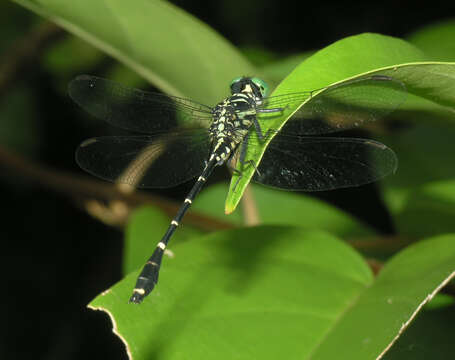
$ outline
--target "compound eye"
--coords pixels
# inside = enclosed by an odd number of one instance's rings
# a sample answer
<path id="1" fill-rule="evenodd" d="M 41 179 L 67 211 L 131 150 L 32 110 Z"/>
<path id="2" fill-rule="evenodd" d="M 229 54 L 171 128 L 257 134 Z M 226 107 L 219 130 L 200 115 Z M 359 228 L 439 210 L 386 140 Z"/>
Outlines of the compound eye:
<path id="1" fill-rule="evenodd" d="M 242 77 L 238 77 L 234 79 L 233 79 L 230 84 L 230 88 L 231 87 L 240 81 L 241 81 Z"/>
<path id="2" fill-rule="evenodd" d="M 259 78 L 254 77 L 251 80 L 256 86 L 259 90 L 262 96 L 263 97 L 267 95 L 269 91 L 269 88 L 266 82 Z"/>
<path id="3" fill-rule="evenodd" d="M 238 77 L 233 80 L 232 81 L 230 85 L 230 89 L 232 94 L 234 94 L 239 92 L 243 89 L 241 89 L 242 85 L 243 77 Z"/>

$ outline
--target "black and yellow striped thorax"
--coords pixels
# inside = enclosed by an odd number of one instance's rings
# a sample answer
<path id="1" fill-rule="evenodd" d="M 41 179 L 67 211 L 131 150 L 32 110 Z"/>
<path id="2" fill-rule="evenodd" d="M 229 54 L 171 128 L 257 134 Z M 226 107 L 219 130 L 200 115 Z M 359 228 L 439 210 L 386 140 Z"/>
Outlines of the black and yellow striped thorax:
<path id="1" fill-rule="evenodd" d="M 213 121 L 209 129 L 209 133 L 213 143 L 211 159 L 215 158 L 219 165 L 228 160 L 237 147 L 247 135 L 249 129 L 253 123 L 256 116 L 256 105 L 260 100 L 248 85 L 241 92 L 235 93 L 214 107 L 213 112 Z"/>

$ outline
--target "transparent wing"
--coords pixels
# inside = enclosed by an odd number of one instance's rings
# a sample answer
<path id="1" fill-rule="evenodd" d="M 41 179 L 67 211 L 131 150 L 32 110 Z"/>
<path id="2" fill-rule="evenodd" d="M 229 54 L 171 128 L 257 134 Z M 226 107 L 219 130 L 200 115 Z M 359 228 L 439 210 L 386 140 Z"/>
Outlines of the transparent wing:
<path id="1" fill-rule="evenodd" d="M 363 123 L 377 120 L 392 112 L 405 101 L 407 94 L 405 85 L 401 81 L 385 76 L 375 75 L 368 77 L 354 80 L 323 89 L 318 95 L 312 97 L 316 91 L 298 93 L 266 98 L 259 109 L 279 109 L 294 108 L 310 97 L 311 99 L 297 110 L 286 123 L 280 131 L 284 134 L 299 135 L 320 135 L 348 129 L 362 125 Z M 259 120 L 267 121 L 268 118 L 276 116 L 281 112 L 259 114 Z"/>
<path id="2" fill-rule="evenodd" d="M 285 142 L 277 138 L 273 139 L 266 151 L 259 165 L 253 180 L 269 186 L 289 190 L 320 191 L 357 186 L 375 181 L 395 171 L 397 167 L 397 158 L 393 150 L 378 142 L 366 139 L 346 138 L 287 137 Z"/>
<path id="3" fill-rule="evenodd" d="M 68 89 L 70 97 L 80 106 L 92 115 L 117 127 L 137 132 L 148 133 L 166 132 L 179 127 L 198 127 L 207 128 L 211 120 L 211 108 L 187 99 L 170 96 L 162 94 L 148 92 L 126 87 L 118 83 L 94 76 L 80 75 L 70 82 Z"/>
<path id="4" fill-rule="evenodd" d="M 113 136 L 94 138 L 84 141 L 78 148 L 76 152 L 76 160 L 80 167 L 92 174 L 105 180 L 129 184 L 136 187 L 148 187 L 163 188 L 175 186 L 200 174 L 208 157 L 210 149 L 210 141 L 206 130 L 193 130 L 180 133 L 173 133 L 144 136 Z"/>

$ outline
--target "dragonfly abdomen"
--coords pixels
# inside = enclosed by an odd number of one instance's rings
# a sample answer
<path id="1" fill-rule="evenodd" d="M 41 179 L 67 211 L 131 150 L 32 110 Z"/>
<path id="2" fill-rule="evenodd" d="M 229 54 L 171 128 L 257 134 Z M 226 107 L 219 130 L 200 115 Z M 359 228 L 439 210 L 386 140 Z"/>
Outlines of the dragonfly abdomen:
<path id="1" fill-rule="evenodd" d="M 185 214 L 190 207 L 195 197 L 200 191 L 217 164 L 213 154 L 212 154 L 203 171 L 180 207 L 177 213 L 171 222 L 166 232 L 161 240 L 157 245 L 152 255 L 146 263 L 137 279 L 136 284 L 129 302 L 132 303 L 141 303 L 144 298 L 153 290 L 158 281 L 160 267 L 165 250 L 171 237 L 179 225 Z"/>

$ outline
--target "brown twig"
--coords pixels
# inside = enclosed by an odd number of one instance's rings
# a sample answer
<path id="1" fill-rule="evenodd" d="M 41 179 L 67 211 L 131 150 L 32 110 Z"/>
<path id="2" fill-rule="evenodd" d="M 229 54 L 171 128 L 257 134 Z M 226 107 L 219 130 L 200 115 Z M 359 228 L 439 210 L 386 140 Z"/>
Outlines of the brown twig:
<path id="1" fill-rule="evenodd" d="M 121 191 L 117 185 L 94 180 L 68 173 L 60 172 L 41 165 L 38 165 L 8 151 L 4 148 L 0 146 L 0 167 L 7 169 L 9 174 L 13 173 L 27 180 L 35 182 L 42 186 L 71 197 L 80 197 L 108 201 L 112 201 L 116 200 L 121 201 L 132 207 L 148 204 L 154 204 L 172 217 L 180 205 L 158 196 L 139 191 L 131 192 Z M 187 215 L 188 222 L 203 229 L 208 230 L 228 229 L 233 227 L 233 225 L 205 215 L 197 214 L 193 212 Z"/>
<path id="2" fill-rule="evenodd" d="M 415 240 L 401 236 L 386 236 L 373 236 L 362 238 L 351 239 L 347 242 L 356 249 L 367 251 L 378 251 L 378 250 L 390 252 L 395 252 L 406 247 L 414 242 Z"/>
<path id="3" fill-rule="evenodd" d="M 376 277 L 381 270 L 383 266 L 383 263 L 380 261 L 376 259 L 370 258 L 366 259 L 366 260 L 370 268 L 373 272 Z"/>
<path id="4" fill-rule="evenodd" d="M 241 200 L 242 205 L 242 209 L 245 225 L 250 226 L 255 226 L 260 224 L 260 219 L 258 211 L 257 206 L 251 186 L 248 185 L 245 190 Z"/>

